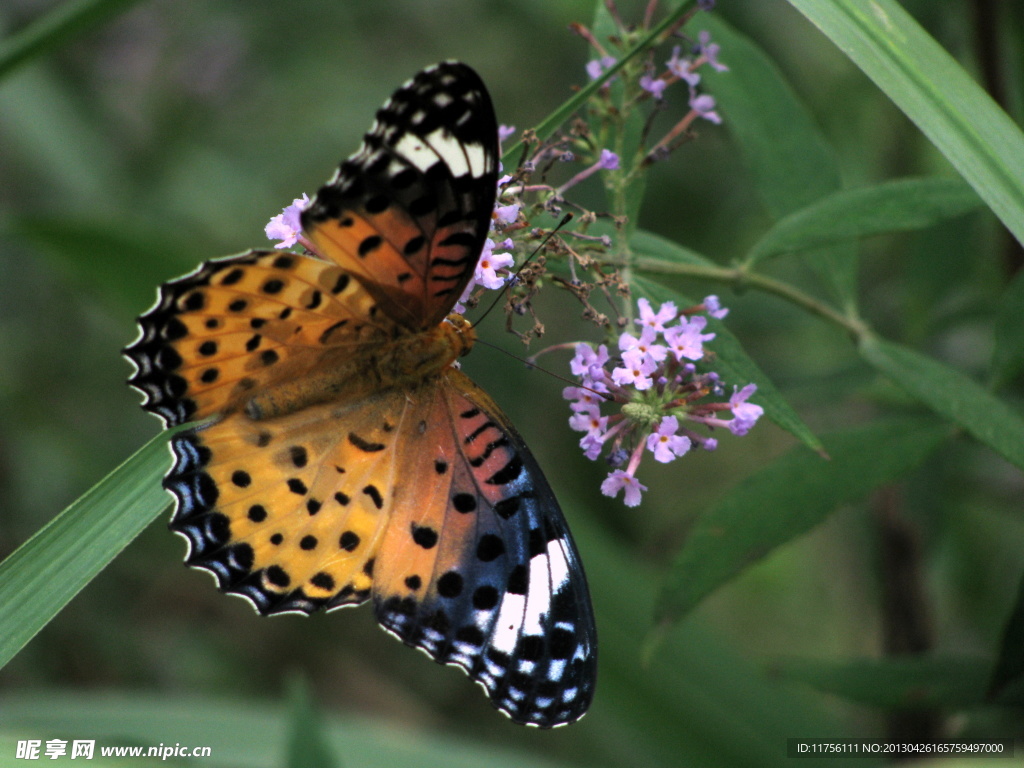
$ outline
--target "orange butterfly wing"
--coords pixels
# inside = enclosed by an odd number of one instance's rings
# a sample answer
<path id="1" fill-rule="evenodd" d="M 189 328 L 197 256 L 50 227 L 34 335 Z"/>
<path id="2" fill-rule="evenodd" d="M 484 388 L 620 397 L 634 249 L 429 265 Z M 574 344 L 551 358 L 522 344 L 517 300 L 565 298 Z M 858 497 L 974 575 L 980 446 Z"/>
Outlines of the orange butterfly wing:
<path id="1" fill-rule="evenodd" d="M 404 642 L 424 649 L 438 662 L 460 666 L 486 689 L 495 704 L 514 720 L 548 727 L 580 718 L 591 702 L 596 674 L 596 629 L 580 558 L 552 491 L 524 442 L 493 401 L 461 372 L 451 368 L 439 381 L 426 407 L 398 452 L 406 494 L 399 494 L 375 565 L 373 594 L 379 622 Z"/>
<path id="2" fill-rule="evenodd" d="M 450 364 L 472 344 L 473 332 L 461 318 L 441 322 L 468 281 L 487 233 L 495 194 L 497 146 L 493 109 L 480 79 L 465 65 L 446 63 L 419 73 L 386 103 L 360 149 L 319 193 L 303 216 L 306 232 L 330 262 L 281 251 L 257 251 L 203 264 L 196 272 L 162 286 L 157 305 L 140 319 L 141 337 L 125 351 L 138 369 L 129 382 L 147 395 L 144 407 L 170 425 L 209 420 L 172 438 L 175 463 L 164 482 L 178 503 L 170 526 L 189 540 L 188 564 L 213 572 L 222 590 L 247 597 L 261 613 L 306 612 L 361 603 L 372 596 L 381 626 L 442 663 L 458 665 L 484 686 L 496 706 L 518 722 L 548 727 L 580 718 L 591 701 L 596 673 L 596 631 L 582 566 L 554 496 L 526 446 L 490 398 Z"/>

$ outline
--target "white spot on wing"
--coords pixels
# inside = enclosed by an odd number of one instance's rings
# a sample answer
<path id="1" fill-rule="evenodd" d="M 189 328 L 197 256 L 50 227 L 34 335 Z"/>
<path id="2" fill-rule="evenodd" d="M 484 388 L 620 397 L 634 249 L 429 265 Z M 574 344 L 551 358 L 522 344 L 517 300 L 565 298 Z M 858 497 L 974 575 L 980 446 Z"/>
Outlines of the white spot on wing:
<path id="1" fill-rule="evenodd" d="M 488 171 L 486 154 L 482 144 L 464 144 L 463 148 L 469 163 L 471 175 L 476 179 L 482 176 Z"/>
<path id="2" fill-rule="evenodd" d="M 521 630 L 526 606 L 526 596 L 506 592 L 501 602 L 498 616 L 493 634 L 491 638 L 491 646 L 498 650 L 508 654 L 512 653 Z"/>
<path id="3" fill-rule="evenodd" d="M 453 176 L 458 177 L 471 172 L 473 163 L 467 156 L 469 147 L 461 143 L 449 132 L 442 128 L 438 128 L 423 139 L 447 165 Z"/>
<path id="4" fill-rule="evenodd" d="M 424 173 L 438 161 L 438 154 L 429 146 L 413 133 L 406 133 L 395 143 L 394 148 L 396 152 L 404 157 L 411 164 Z"/>

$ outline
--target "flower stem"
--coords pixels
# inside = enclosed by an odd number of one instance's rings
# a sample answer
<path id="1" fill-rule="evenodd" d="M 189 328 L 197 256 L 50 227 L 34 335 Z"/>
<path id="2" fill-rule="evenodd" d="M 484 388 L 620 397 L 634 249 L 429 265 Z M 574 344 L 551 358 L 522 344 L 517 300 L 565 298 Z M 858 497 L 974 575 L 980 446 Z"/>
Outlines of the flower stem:
<path id="1" fill-rule="evenodd" d="M 777 296 L 845 330 L 856 343 L 866 337 L 870 332 L 869 326 L 851 310 L 848 315 L 792 285 L 760 273 L 748 271 L 744 266 L 730 268 L 707 265 L 675 263 L 653 258 L 638 257 L 632 260 L 633 267 L 644 272 L 678 275 L 725 283 L 738 288 L 754 288 Z"/>

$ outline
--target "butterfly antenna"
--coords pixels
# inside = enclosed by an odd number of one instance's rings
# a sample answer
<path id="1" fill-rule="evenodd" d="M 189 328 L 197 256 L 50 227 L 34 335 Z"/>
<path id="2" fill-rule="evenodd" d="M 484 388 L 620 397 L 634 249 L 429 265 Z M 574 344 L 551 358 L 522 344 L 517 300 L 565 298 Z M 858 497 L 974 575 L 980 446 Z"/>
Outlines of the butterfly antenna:
<path id="1" fill-rule="evenodd" d="M 503 288 L 501 293 L 484 312 L 472 325 L 474 328 L 482 322 L 486 317 L 506 296 L 509 290 L 518 280 L 520 274 L 554 235 L 573 218 L 573 212 L 567 212 L 555 228 L 550 231 L 536 248 L 524 261 L 512 275 L 506 284 Z"/>
<path id="2" fill-rule="evenodd" d="M 477 338 L 475 344 L 483 345 L 502 353 L 523 364 L 529 369 L 535 369 L 547 374 L 571 386 L 586 390 L 594 394 L 604 400 L 610 400 L 608 396 L 575 380 L 538 366 L 535 362 L 530 359 L 521 357 L 485 340 Z"/>

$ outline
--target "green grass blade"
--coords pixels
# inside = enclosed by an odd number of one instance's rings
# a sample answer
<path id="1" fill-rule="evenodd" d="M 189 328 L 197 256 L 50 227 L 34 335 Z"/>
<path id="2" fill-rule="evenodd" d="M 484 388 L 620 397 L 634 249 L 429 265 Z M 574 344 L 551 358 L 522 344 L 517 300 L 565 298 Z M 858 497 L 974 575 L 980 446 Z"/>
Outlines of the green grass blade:
<path id="1" fill-rule="evenodd" d="M 288 679 L 288 695 L 289 703 L 287 715 L 288 727 L 285 766 L 289 768 L 339 768 L 340 764 L 334 755 L 328 740 L 323 719 L 313 700 L 308 681 L 303 675 L 296 673 Z"/>
<path id="2" fill-rule="evenodd" d="M 776 548 L 810 530 L 841 505 L 861 499 L 877 487 L 890 483 L 912 471 L 949 436 L 949 426 L 931 419 L 888 421 L 822 438 L 830 461 L 799 446 L 743 481 L 714 506 L 701 515 L 672 566 L 659 599 L 657 618 L 664 623 L 676 622 L 700 603 L 706 596 Z"/>
<path id="3" fill-rule="evenodd" d="M 1024 470 L 1024 419 L 1007 405 L 969 377 L 927 356 L 905 347 L 867 334 L 859 344 L 859 351 L 867 362 L 901 386 L 938 414 L 946 418 L 1020 468 Z"/>
<path id="4" fill-rule="evenodd" d="M 0 564 L 0 669 L 169 504 L 170 499 L 157 480 L 168 467 L 167 433 L 161 433 L 46 525 Z"/>
<path id="5" fill-rule="evenodd" d="M 753 246 L 746 259 L 746 264 L 753 264 L 780 254 L 798 252 L 885 233 L 923 229 L 978 208 L 983 202 L 961 179 L 929 178 L 915 178 L 891 181 L 869 187 L 836 192 L 780 220 Z"/>
<path id="6" fill-rule="evenodd" d="M 0 80 L 19 66 L 57 47 L 76 36 L 116 15 L 140 0 L 74 0 L 61 4 L 11 37 L 0 42 Z"/>
<path id="7" fill-rule="evenodd" d="M 892 99 L 965 178 L 1019 241 L 1024 242 L 1024 133 L 944 49 L 894 0 L 789 0 L 801 12 L 827 36 Z"/>

